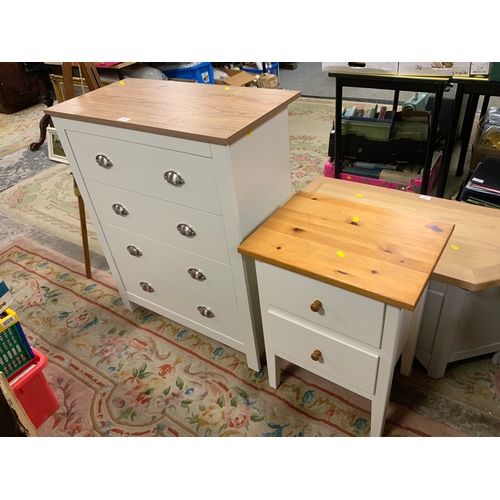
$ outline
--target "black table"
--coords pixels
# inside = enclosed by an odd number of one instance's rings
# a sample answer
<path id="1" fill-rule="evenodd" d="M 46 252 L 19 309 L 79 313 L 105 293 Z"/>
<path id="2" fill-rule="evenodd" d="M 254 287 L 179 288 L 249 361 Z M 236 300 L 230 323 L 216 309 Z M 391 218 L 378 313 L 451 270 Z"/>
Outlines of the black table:
<path id="1" fill-rule="evenodd" d="M 453 108 L 451 124 L 450 137 L 454 137 L 456 133 L 458 125 L 460 111 L 463 103 L 464 95 L 469 95 L 461 134 L 462 142 L 459 160 L 457 165 L 456 176 L 462 176 L 466 156 L 473 127 L 476 110 L 478 105 L 479 97 L 484 96 L 481 112 L 481 117 L 486 113 L 491 95 L 500 97 L 500 82 L 490 81 L 483 77 L 457 77 L 451 79 L 451 83 L 457 84 L 457 91 Z M 443 169 L 438 188 L 438 196 L 442 197 L 444 193 L 451 157 L 453 150 L 453 144 L 446 144 L 445 153 L 443 160 Z"/>
<path id="2" fill-rule="evenodd" d="M 430 173 L 438 124 L 444 90 L 450 83 L 451 78 L 413 77 L 390 75 L 375 75 L 344 73 L 329 73 L 329 76 L 336 78 L 336 91 L 335 102 L 336 106 L 335 123 L 335 131 L 341 131 L 342 109 L 342 93 L 343 87 L 369 88 L 375 89 L 394 90 L 393 110 L 397 109 L 400 91 L 422 92 L 435 94 L 435 98 L 432 111 L 431 127 L 428 139 L 428 145 L 424 167 L 420 194 L 427 194 Z M 341 133 L 335 133 L 335 177 L 340 179 L 341 141 Z M 440 175 L 444 174 L 443 169 Z"/>

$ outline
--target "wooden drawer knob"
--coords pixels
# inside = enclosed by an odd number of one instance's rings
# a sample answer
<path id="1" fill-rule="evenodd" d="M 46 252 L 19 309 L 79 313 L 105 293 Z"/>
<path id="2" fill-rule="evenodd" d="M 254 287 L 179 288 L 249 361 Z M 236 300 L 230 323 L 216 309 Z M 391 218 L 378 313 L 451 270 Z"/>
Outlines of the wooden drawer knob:
<path id="1" fill-rule="evenodd" d="M 318 312 L 322 306 L 322 302 L 318 300 L 316 300 L 310 305 L 310 309 L 314 312 Z"/>
<path id="2" fill-rule="evenodd" d="M 311 359 L 317 362 L 322 355 L 322 354 L 320 350 L 316 349 L 311 355 Z"/>

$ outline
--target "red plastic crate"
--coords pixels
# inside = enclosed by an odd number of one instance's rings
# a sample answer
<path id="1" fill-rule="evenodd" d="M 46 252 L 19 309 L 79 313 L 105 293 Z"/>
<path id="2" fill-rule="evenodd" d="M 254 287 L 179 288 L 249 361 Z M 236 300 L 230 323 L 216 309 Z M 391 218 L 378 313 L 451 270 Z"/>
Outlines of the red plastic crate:
<path id="1" fill-rule="evenodd" d="M 12 380 L 10 384 L 17 398 L 35 427 L 38 427 L 58 409 L 59 404 L 42 371 L 47 364 L 47 357 L 32 347 L 35 358 L 34 363 Z"/>

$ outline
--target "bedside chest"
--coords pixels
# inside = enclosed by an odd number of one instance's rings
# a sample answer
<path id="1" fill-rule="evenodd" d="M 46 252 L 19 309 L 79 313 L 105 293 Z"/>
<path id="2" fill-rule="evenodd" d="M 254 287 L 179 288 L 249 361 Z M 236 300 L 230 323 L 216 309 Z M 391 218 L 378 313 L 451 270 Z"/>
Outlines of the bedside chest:
<path id="1" fill-rule="evenodd" d="M 250 369 L 259 370 L 263 344 L 254 269 L 247 269 L 237 246 L 272 213 L 292 196 L 291 186 L 287 105 L 300 96 L 300 92 L 134 79 L 127 79 L 64 102 L 46 110 L 52 118 L 125 306 L 131 310 L 140 305 L 245 353 Z"/>
<path id="2" fill-rule="evenodd" d="M 276 212 L 238 247 L 239 253 L 254 259 L 256 266 L 270 385 L 276 389 L 280 380 L 280 359 L 284 359 L 372 400 L 371 436 L 382 435 L 395 364 L 405 348 L 410 329 L 418 329 L 428 280 L 452 232 L 454 225 L 416 216 L 406 216 L 390 211 L 301 191 Z"/>

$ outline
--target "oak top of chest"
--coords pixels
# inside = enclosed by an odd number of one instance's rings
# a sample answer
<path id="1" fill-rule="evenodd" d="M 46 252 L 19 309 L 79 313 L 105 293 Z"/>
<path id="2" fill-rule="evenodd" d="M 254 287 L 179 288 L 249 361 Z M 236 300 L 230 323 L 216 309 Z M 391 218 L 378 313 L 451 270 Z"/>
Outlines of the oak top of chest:
<path id="1" fill-rule="evenodd" d="M 454 229 L 454 224 L 424 217 L 399 213 L 394 211 L 333 198 L 315 193 L 300 191 L 279 209 L 238 247 L 240 253 L 271 264 L 395 306 L 410 310 L 414 309 Z"/>
<path id="2" fill-rule="evenodd" d="M 129 78 L 103 87 L 48 108 L 44 112 L 51 116 L 123 128 L 224 145 L 231 144 L 284 109 L 301 95 L 299 91 L 254 88 Z"/>

